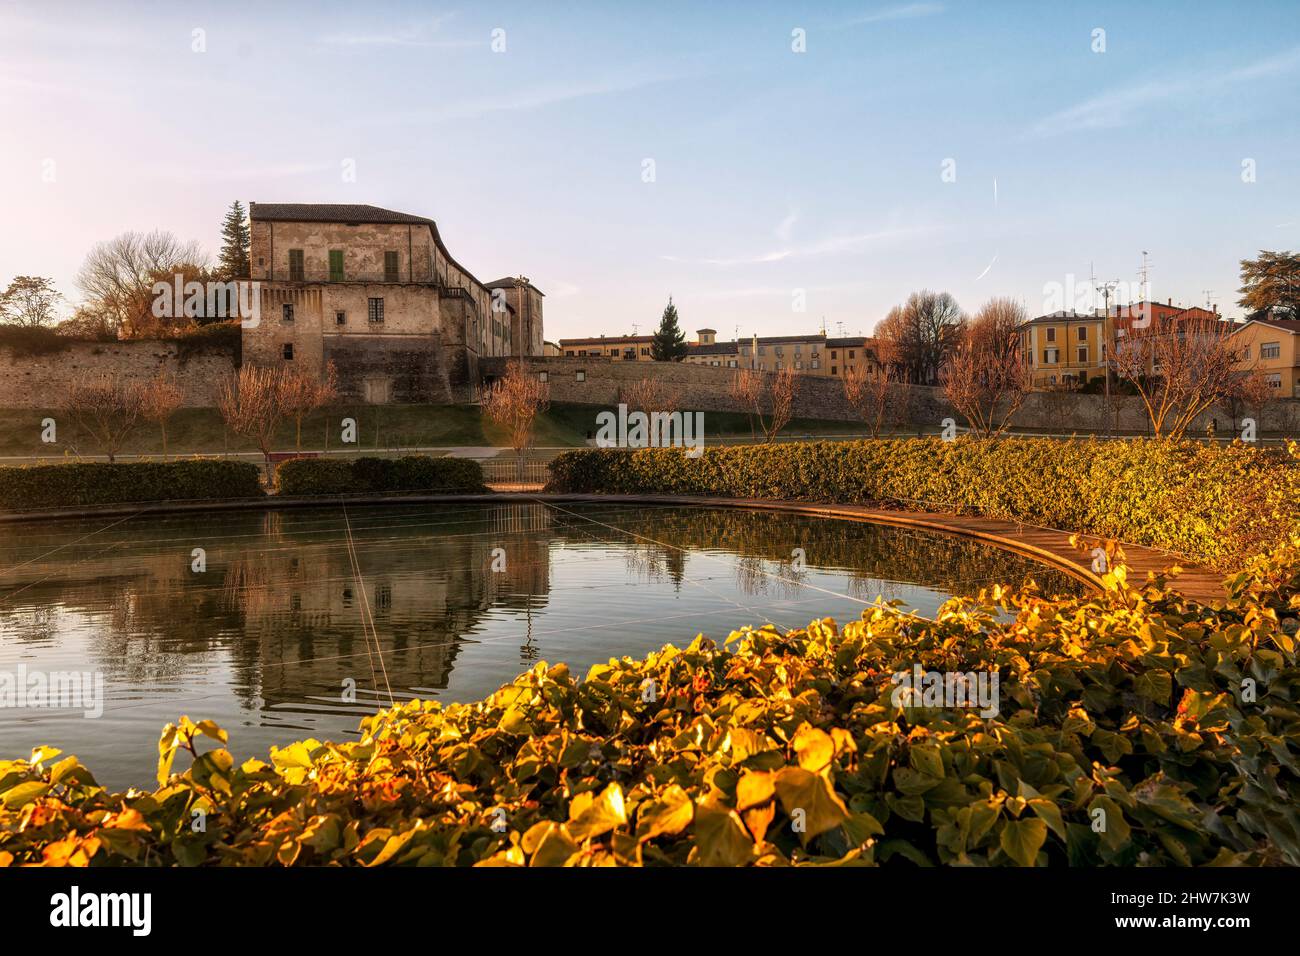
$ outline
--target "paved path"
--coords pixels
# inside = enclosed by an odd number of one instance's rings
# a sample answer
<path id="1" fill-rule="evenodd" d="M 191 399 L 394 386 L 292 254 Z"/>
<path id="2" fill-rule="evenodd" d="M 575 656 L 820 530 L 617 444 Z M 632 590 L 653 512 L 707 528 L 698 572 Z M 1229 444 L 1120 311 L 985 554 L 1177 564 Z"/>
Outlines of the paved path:
<path id="1" fill-rule="evenodd" d="M 804 514 L 937 531 L 982 540 L 1057 567 L 1094 587 L 1100 587 L 1099 577 L 1091 571 L 1091 555 L 1072 549 L 1068 542 L 1070 532 L 980 516 L 887 509 L 863 505 L 701 496 L 589 494 L 559 494 L 525 491 L 478 494 L 442 494 L 297 497 L 269 496 L 264 498 L 216 501 L 138 503 L 0 515 L 0 524 L 21 521 L 155 514 L 297 507 L 327 507 L 334 504 L 363 505 L 405 503 L 502 503 L 519 502 L 651 504 L 741 508 Z M 1132 583 L 1142 583 L 1148 571 L 1162 571 L 1176 565 L 1183 569 L 1176 586 L 1187 597 L 1206 602 L 1223 597 L 1222 574 L 1162 552 L 1132 544 L 1122 544 Z"/>

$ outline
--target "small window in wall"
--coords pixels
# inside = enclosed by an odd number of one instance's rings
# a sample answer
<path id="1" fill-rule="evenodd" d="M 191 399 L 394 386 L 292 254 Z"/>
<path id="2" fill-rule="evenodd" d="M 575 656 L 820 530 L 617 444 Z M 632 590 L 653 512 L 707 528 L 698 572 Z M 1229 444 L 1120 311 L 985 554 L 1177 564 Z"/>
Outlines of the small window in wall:
<path id="1" fill-rule="evenodd" d="M 372 297 L 368 299 L 368 321 L 372 324 L 380 324 L 384 322 L 384 299 L 381 297 Z"/>
<path id="2" fill-rule="evenodd" d="M 399 270 L 399 253 L 396 251 L 386 251 L 384 255 L 384 269 L 386 282 L 398 282 L 400 279 Z"/>
<path id="3" fill-rule="evenodd" d="M 733 368 L 737 368 L 737 360 L 728 360 L 727 367 Z"/>
<path id="4" fill-rule="evenodd" d="M 549 381 L 549 375 L 548 371 L 542 370 L 544 371 L 539 371 L 538 376 L 540 382 L 545 383 Z"/>
<path id="5" fill-rule="evenodd" d="M 1056 330 L 1053 326 L 1046 329 L 1046 342 L 1056 342 Z"/>
<path id="6" fill-rule="evenodd" d="M 294 348 L 292 343 L 285 343 L 282 347 L 282 356 L 284 360 L 293 360 L 294 356 Z"/>
<path id="7" fill-rule="evenodd" d="M 291 281 L 305 281 L 304 253 L 302 249 L 291 249 L 288 251 L 289 261 L 289 277 Z"/>
<path id="8" fill-rule="evenodd" d="M 346 324 L 346 313 L 343 311 L 335 311 L 335 321 L 337 326 L 342 326 Z"/>
<path id="9" fill-rule="evenodd" d="M 344 254 L 343 250 L 329 250 L 329 273 L 331 282 L 340 282 L 344 281 Z"/>
<path id="10" fill-rule="evenodd" d="M 294 320 L 294 305 L 291 303 L 284 303 L 282 306 L 282 320 L 287 323 L 292 323 Z"/>
<path id="11" fill-rule="evenodd" d="M 575 382 L 585 382 L 586 379 L 584 370 L 577 370 L 575 373 Z"/>
<path id="12" fill-rule="evenodd" d="M 833 365 L 831 367 L 831 374 L 834 375 L 838 375 L 838 367 Z"/>

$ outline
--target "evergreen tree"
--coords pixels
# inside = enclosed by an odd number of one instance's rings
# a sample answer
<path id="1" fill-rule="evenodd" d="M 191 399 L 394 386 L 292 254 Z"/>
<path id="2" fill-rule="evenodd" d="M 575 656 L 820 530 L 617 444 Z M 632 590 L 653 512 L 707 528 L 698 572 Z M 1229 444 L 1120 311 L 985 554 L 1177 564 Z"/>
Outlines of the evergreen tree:
<path id="1" fill-rule="evenodd" d="M 654 361 L 681 361 L 687 353 L 685 337 L 678 324 L 678 314 L 670 296 L 668 303 L 663 312 L 659 328 L 654 334 L 651 349 Z"/>
<path id="2" fill-rule="evenodd" d="M 222 229 L 222 243 L 218 267 L 219 274 L 225 279 L 247 278 L 250 274 L 250 230 L 243 204 L 237 200 L 231 205 L 224 219 Z"/>

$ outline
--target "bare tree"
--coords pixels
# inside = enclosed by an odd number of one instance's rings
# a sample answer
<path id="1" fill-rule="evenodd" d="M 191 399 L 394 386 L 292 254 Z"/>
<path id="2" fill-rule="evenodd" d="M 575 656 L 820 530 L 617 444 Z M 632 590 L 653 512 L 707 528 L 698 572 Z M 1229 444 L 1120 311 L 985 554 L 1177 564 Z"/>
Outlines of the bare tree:
<path id="1" fill-rule="evenodd" d="M 520 361 L 510 361 L 505 376 L 492 383 L 482 397 L 482 411 L 490 420 L 508 431 L 510 444 L 515 453 L 519 476 L 522 481 L 524 454 L 533 439 L 533 428 L 536 417 L 549 406 L 549 388 L 536 374 L 526 371 Z"/>
<path id="2" fill-rule="evenodd" d="M 45 327 L 52 323 L 56 314 L 56 307 L 62 296 L 55 288 L 52 279 L 30 276 L 16 276 L 0 295 L 0 322 L 27 328 Z"/>
<path id="3" fill-rule="evenodd" d="M 84 432 L 91 437 L 112 463 L 130 433 L 136 428 L 143 409 L 142 388 L 138 383 L 109 372 L 83 376 L 73 381 L 66 392 L 61 411 Z"/>
<path id="4" fill-rule="evenodd" d="M 878 340 L 872 353 L 873 362 L 870 367 L 847 364 L 842 381 L 846 401 L 867 427 L 872 438 L 877 438 L 885 424 L 898 425 L 905 416 L 904 399 L 906 386 L 898 382 L 899 370 L 894 357 L 895 348 L 892 343 Z"/>
<path id="5" fill-rule="evenodd" d="M 271 368 L 244 365 L 223 384 L 218 397 L 218 408 L 229 430 L 254 442 L 262 453 L 268 482 L 273 479 L 272 454 L 276 433 L 287 414 L 285 403 L 285 371 L 281 367 Z"/>
<path id="6" fill-rule="evenodd" d="M 1117 375 L 1132 384 L 1142 401 L 1155 437 L 1180 439 L 1199 415 L 1222 402 L 1232 388 L 1236 374 L 1236 349 L 1230 339 L 1232 324 L 1217 318 L 1172 317 L 1162 320 L 1150 319 L 1144 327 L 1127 326 L 1118 330 L 1115 364 Z"/>
<path id="7" fill-rule="evenodd" d="M 967 421 L 972 431 L 980 437 L 995 438 L 1005 431 L 1030 390 L 1030 374 L 1020 340 L 1020 327 L 1028 319 L 1024 307 L 1009 299 L 995 298 L 986 303 L 971 321 L 966 324 L 944 375 L 945 394 L 949 401 Z"/>
<path id="8" fill-rule="evenodd" d="M 167 423 L 181 405 L 184 398 L 184 392 L 174 377 L 160 372 L 153 380 L 141 387 L 141 416 L 158 425 L 161 433 L 163 459 L 168 458 L 167 437 Z"/>
<path id="9" fill-rule="evenodd" d="M 875 338 L 892 346 L 892 360 L 902 369 L 904 379 L 915 384 L 928 385 L 937 383 L 949 355 L 959 340 L 963 317 L 961 308 L 950 294 L 924 290 L 912 294 L 904 305 L 893 308 L 876 327 Z"/>
<path id="10" fill-rule="evenodd" d="M 301 433 L 302 423 L 306 416 L 332 402 L 337 396 L 337 372 L 333 361 L 326 364 L 324 376 L 318 376 L 303 368 L 286 369 L 283 379 L 283 401 L 285 414 L 295 422 L 295 449 L 301 452 Z"/>
<path id="11" fill-rule="evenodd" d="M 1231 428 L 1236 431 L 1240 420 L 1250 412 L 1254 413 L 1258 424 L 1262 419 L 1265 406 L 1274 398 L 1274 389 L 1262 372 L 1253 369 L 1237 373 L 1232 379 L 1221 402 L 1221 406 L 1231 419 Z"/>
<path id="12" fill-rule="evenodd" d="M 792 418 L 794 401 L 799 389 L 799 380 L 792 367 L 785 366 L 773 374 L 751 369 L 739 369 L 729 388 L 730 395 L 748 412 L 753 433 L 755 421 L 764 433 L 766 442 L 773 442 L 781 430 L 787 426 Z"/>
<path id="13" fill-rule="evenodd" d="M 657 378 L 649 377 L 640 380 L 629 387 L 622 399 L 630 411 L 641 411 L 648 415 L 654 412 L 664 412 L 671 413 L 679 410 L 680 406 L 676 393 Z"/>
<path id="14" fill-rule="evenodd" d="M 190 273 L 207 265 L 207 255 L 197 243 L 182 241 L 170 232 L 156 230 L 148 233 L 127 232 L 93 247 L 77 276 L 77 284 L 84 294 L 92 311 L 107 317 L 120 334 L 131 337 L 140 328 L 152 324 L 150 310 L 154 282 L 183 267 Z"/>

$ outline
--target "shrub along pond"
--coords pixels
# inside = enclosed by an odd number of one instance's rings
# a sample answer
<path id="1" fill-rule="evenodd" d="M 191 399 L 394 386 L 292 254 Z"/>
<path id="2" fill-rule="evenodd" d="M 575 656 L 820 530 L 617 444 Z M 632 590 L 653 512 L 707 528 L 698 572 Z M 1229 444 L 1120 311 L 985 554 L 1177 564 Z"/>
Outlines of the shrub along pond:
<path id="1" fill-rule="evenodd" d="M 1078 593 L 1082 586 L 1063 574 L 973 541 L 858 523 L 722 509 L 539 504 L 394 505 L 320 508 L 160 516 L 8 526 L 0 542 L 0 668 L 103 674 L 103 715 L 87 720 L 80 709 L 0 708 L 0 737 L 11 755 L 48 742 L 80 756 L 113 786 L 142 785 L 152 779 L 157 729 L 183 712 L 214 719 L 230 730 L 235 754 L 259 757 L 304 735 L 340 740 L 355 737 L 359 719 L 381 706 L 413 697 L 466 701 L 489 694 L 540 659 L 567 662 L 575 671 L 624 655 L 641 656 L 669 642 L 685 644 L 701 632 L 720 642 L 739 624 L 798 626 L 828 614 L 850 621 L 878 597 L 902 601 L 921 614 L 931 614 L 946 597 L 997 582 L 1018 585 L 1032 576 L 1049 593 Z"/>

